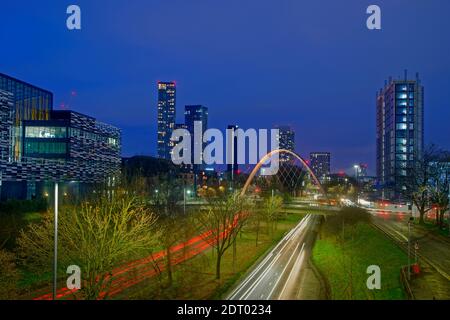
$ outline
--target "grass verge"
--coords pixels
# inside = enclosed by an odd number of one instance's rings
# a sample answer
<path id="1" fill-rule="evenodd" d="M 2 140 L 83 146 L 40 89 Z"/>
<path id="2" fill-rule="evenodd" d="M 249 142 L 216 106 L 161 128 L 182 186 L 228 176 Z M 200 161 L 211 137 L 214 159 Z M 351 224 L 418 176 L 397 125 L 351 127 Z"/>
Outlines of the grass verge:
<path id="1" fill-rule="evenodd" d="M 342 236 L 330 233 L 323 228 L 320 237 L 316 242 L 313 252 L 313 262 L 327 278 L 331 289 L 331 298 L 335 300 L 401 300 L 406 299 L 400 279 L 400 273 L 401 267 L 407 264 L 407 255 L 393 243 L 377 230 L 367 223 L 360 222 L 353 227 L 351 234 L 347 234 L 342 242 Z M 381 290 L 368 290 L 366 283 L 370 274 L 365 273 L 370 265 L 378 265 L 381 270 Z"/>

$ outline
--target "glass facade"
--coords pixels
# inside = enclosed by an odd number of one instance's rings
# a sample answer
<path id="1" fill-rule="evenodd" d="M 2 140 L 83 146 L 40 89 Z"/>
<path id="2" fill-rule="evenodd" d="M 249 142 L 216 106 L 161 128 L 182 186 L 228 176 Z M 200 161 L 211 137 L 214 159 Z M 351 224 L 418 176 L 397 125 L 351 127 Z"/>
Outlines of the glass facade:
<path id="1" fill-rule="evenodd" d="M 12 143 L 13 157 L 15 161 L 21 161 L 22 143 L 22 131 L 21 122 L 24 120 L 49 120 L 53 105 L 53 94 L 46 90 L 41 89 L 17 79 L 11 77 L 0 73 L 0 89 L 13 93 L 14 104 L 13 111 Z"/>
<path id="2" fill-rule="evenodd" d="M 54 155 L 67 155 L 67 142 L 43 141 L 26 141 L 25 144 L 25 156 Z"/>
<path id="3" fill-rule="evenodd" d="M 310 166 L 312 170 L 319 180 L 324 181 L 325 178 L 330 175 L 330 170 L 331 154 L 328 152 L 313 152 L 311 153 L 310 154 Z"/>
<path id="4" fill-rule="evenodd" d="M 277 138 L 279 146 L 279 149 L 289 150 L 290 151 L 295 152 L 295 133 L 293 129 L 289 126 L 278 126 L 274 128 L 279 130 Z M 281 153 L 280 156 L 280 160 L 283 164 L 283 162 L 287 162 L 293 159 L 292 155 L 285 153 Z"/>
<path id="5" fill-rule="evenodd" d="M 174 144 L 171 138 L 175 126 L 176 114 L 176 86 L 175 82 L 158 82 L 158 129 L 157 148 L 158 158 L 171 160 L 171 154 Z"/>
<path id="6" fill-rule="evenodd" d="M 67 128 L 65 127 L 33 127 L 29 126 L 25 128 L 25 138 L 43 138 L 47 139 L 52 138 L 67 138 Z"/>
<path id="7" fill-rule="evenodd" d="M 423 147 L 423 88 L 417 75 L 416 80 L 399 80 L 391 81 L 378 93 L 377 100 L 377 173 L 378 181 L 386 192 L 386 198 L 401 198 L 403 190 L 406 190 L 406 179 L 409 173 L 416 163 L 422 157 Z"/>
<path id="8" fill-rule="evenodd" d="M 193 138 L 194 136 L 194 131 L 196 122 L 201 124 L 201 132 L 203 136 L 208 127 L 208 107 L 201 105 L 186 105 L 185 108 L 185 126 Z M 207 143 L 200 142 L 194 141 L 197 139 L 191 139 L 191 149 L 192 153 L 191 162 L 194 164 L 195 161 L 194 156 L 196 148 L 200 150 L 200 155 L 203 162 L 203 151 Z M 204 169 L 204 165 L 198 165 L 193 165 L 194 173 Z"/>

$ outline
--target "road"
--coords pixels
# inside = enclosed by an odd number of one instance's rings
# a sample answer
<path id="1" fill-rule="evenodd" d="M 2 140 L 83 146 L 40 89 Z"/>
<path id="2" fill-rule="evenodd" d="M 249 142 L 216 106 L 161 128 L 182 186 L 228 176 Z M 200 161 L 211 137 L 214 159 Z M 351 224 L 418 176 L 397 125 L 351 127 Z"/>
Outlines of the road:
<path id="1" fill-rule="evenodd" d="M 295 228 L 294 228 L 267 254 L 263 260 L 254 267 L 251 271 L 239 284 L 227 298 L 231 300 L 287 300 L 296 299 L 302 295 L 303 286 L 302 282 L 304 270 L 308 267 L 308 262 L 314 243 L 320 222 L 321 216 L 307 214 Z"/>
<path id="2" fill-rule="evenodd" d="M 417 243 L 418 247 L 418 255 L 428 263 L 429 263 L 444 277 L 450 281 L 450 241 L 440 236 L 435 235 L 422 227 L 412 224 L 411 227 L 411 254 L 416 253 L 414 248 Z M 381 211 L 376 212 L 372 212 L 373 218 L 372 220 L 374 224 L 388 234 L 392 238 L 402 245 L 407 247 L 408 239 L 408 223 L 409 215 L 404 213 L 388 213 Z"/>
<path id="3" fill-rule="evenodd" d="M 417 257 L 421 267 L 421 272 L 419 276 L 414 277 L 411 283 L 413 292 L 416 299 L 421 300 L 435 299 L 444 300 L 450 299 L 450 241 L 441 236 L 435 235 L 423 227 L 411 224 L 411 263 L 414 263 L 416 256 L 416 243 L 418 248 L 417 253 Z M 408 226 L 409 214 L 401 213 L 389 213 L 382 211 L 372 211 L 373 218 L 372 223 L 398 244 L 406 253 L 408 249 Z"/>

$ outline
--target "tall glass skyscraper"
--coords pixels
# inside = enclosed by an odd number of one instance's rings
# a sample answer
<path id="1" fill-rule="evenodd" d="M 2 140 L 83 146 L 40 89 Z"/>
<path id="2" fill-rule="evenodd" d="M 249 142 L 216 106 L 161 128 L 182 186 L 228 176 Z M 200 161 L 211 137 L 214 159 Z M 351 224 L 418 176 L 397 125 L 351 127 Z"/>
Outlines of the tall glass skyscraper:
<path id="1" fill-rule="evenodd" d="M 157 154 L 158 158 L 170 160 L 174 142 L 170 140 L 175 127 L 176 113 L 176 82 L 158 82 L 158 127 Z"/>
<path id="2" fill-rule="evenodd" d="M 289 126 L 277 126 L 274 128 L 279 130 L 278 136 L 277 137 L 279 145 L 279 149 L 283 149 L 295 152 L 295 133 L 293 129 Z M 289 154 L 285 153 L 281 153 L 280 156 L 280 162 L 285 162 L 290 161 L 293 157 Z"/>
<path id="3" fill-rule="evenodd" d="M 319 180 L 322 182 L 324 181 L 326 177 L 330 175 L 330 166 L 331 154 L 328 152 L 311 152 L 310 155 L 310 166 L 312 170 Z"/>
<path id="4" fill-rule="evenodd" d="M 390 79 L 386 82 L 385 87 L 378 92 L 376 104 L 377 108 L 377 121 L 376 125 L 377 129 L 376 141 L 377 147 L 377 179 L 383 191 L 382 197 L 389 199 L 397 199 L 402 198 L 403 191 L 406 190 L 406 180 L 409 173 L 409 169 L 413 168 L 422 157 L 424 148 L 424 89 L 417 74 L 415 79 L 408 79 L 406 71 L 403 79 L 395 80 Z"/>
<path id="5" fill-rule="evenodd" d="M 202 137 L 208 127 L 208 108 L 202 105 L 186 105 L 185 108 L 185 125 L 187 129 L 191 135 L 192 147 L 191 145 L 192 159 L 192 163 L 194 163 L 195 149 L 200 150 L 201 159 L 203 162 L 203 151 L 206 144 L 202 141 L 195 141 L 194 137 L 195 129 L 195 122 L 199 123 Z M 203 164 L 201 165 L 193 165 L 194 172 L 198 172 L 198 171 L 203 169 Z"/>

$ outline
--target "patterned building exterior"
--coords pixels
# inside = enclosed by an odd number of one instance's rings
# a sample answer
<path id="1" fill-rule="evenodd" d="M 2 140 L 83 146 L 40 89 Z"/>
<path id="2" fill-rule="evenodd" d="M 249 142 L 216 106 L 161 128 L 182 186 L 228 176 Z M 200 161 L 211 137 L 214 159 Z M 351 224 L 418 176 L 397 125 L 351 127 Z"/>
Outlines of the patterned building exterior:
<path id="1" fill-rule="evenodd" d="M 15 160 L 20 160 L 22 147 L 21 126 L 23 120 L 48 120 L 53 107 L 53 94 L 48 91 L 1 73 L 0 74 L 0 89 L 12 93 L 13 106 L 11 107 L 13 124 L 11 135 L 12 143 L 12 155 Z"/>
<path id="2" fill-rule="evenodd" d="M 113 185 L 120 174 L 121 156 L 121 133 L 118 128 L 99 122 L 94 118 L 71 111 L 49 111 L 46 118 L 23 119 L 16 126 L 14 93 L 0 90 L 0 176 L 1 196 L 2 200 L 13 198 L 32 198 L 48 195 L 50 187 L 56 181 L 62 183 L 62 189 L 69 190 L 79 193 L 97 184 Z M 21 136 L 19 154 L 21 155 L 19 159 L 15 157 L 17 146 L 13 141 L 17 136 Z"/>
<path id="3" fill-rule="evenodd" d="M 381 197 L 395 200 L 404 198 L 407 185 L 408 176 L 422 158 L 424 149 L 424 88 L 418 75 L 413 79 L 408 78 L 407 70 L 403 79 L 394 80 L 391 78 L 385 83 L 385 87 L 377 93 L 376 107 L 377 117 L 376 121 L 377 169 L 377 179 L 382 191 Z"/>
<path id="4" fill-rule="evenodd" d="M 14 102 L 13 94 L 9 92 L 0 89 L 0 144 L 0 163 L 11 161 L 11 130 L 13 123 L 12 117 L 12 113 Z"/>

